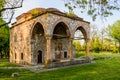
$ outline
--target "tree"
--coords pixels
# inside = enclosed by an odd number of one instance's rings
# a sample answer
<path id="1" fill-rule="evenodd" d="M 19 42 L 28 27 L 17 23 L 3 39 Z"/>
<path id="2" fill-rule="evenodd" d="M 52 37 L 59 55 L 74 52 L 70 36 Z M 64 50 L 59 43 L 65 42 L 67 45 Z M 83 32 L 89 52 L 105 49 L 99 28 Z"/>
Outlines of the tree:
<path id="1" fill-rule="evenodd" d="M 108 26 L 108 28 L 107 28 L 109 36 L 110 36 L 116 41 L 119 43 L 119 50 L 118 48 L 120 54 L 120 20 L 119 20 L 112 25 Z"/>
<path id="2" fill-rule="evenodd" d="M 100 52 L 101 48 L 101 44 L 100 40 L 98 36 L 95 37 L 94 46 L 94 51 L 98 53 Z"/>
<path id="3" fill-rule="evenodd" d="M 107 38 L 103 38 L 103 44 L 104 42 L 103 46 L 103 50 L 107 51 L 111 51 L 113 46 L 113 43 L 111 39 Z"/>
<path id="4" fill-rule="evenodd" d="M 0 19 L 4 19 L 5 21 L 5 18 L 7 22 L 0 24 L 0 28 L 1 27 L 10 23 L 11 23 L 11 21 L 13 17 L 15 9 L 22 7 L 23 1 L 24 0 L 0 0 Z"/>
<path id="5" fill-rule="evenodd" d="M 106 28 L 102 28 L 100 32 L 100 36 L 101 42 L 102 45 L 101 50 L 104 51 L 104 46 L 106 39 L 107 38 L 108 40 L 107 36 L 108 37 L 106 30 Z"/>
<path id="6" fill-rule="evenodd" d="M 76 50 L 79 51 L 81 50 L 81 45 L 79 40 L 75 40 L 74 42 L 73 40 L 73 45 L 74 45 Z"/>
<path id="7" fill-rule="evenodd" d="M 79 9 L 81 13 L 86 12 L 87 12 L 88 15 L 92 16 L 92 19 L 95 20 L 97 16 L 101 16 L 103 18 L 107 17 L 114 14 L 111 12 L 114 10 L 120 10 L 120 3 L 119 5 L 120 1 L 120 0 L 65 0 L 65 6 L 68 7 L 69 11 L 69 12 L 73 12 L 73 9 L 78 8 Z"/>
<path id="8" fill-rule="evenodd" d="M 1 27 L 0 30 L 0 58 L 7 57 L 9 56 L 9 27 L 5 25 L 6 26 Z M 4 22 L 1 18 L 0 20 L 0 24 L 4 24 L 5 22 L 5 20 Z"/>
<path id="9" fill-rule="evenodd" d="M 94 51 L 94 45 L 96 37 L 97 35 L 98 37 L 98 31 L 99 33 L 97 26 L 98 25 L 92 24 L 91 27 L 90 31 L 90 35 L 91 39 L 90 40 L 90 50 L 93 51 Z"/>

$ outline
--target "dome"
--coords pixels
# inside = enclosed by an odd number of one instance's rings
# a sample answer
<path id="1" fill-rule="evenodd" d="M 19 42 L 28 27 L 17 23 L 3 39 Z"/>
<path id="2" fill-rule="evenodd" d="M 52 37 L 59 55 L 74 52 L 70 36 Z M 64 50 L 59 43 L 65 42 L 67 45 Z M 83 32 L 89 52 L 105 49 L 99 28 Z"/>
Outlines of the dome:
<path id="1" fill-rule="evenodd" d="M 58 9 L 54 8 L 47 8 L 46 10 L 50 12 L 60 12 Z"/>
<path id="2" fill-rule="evenodd" d="M 45 8 L 35 8 L 31 10 L 26 13 L 31 13 L 36 12 L 40 13 L 46 10 Z"/>

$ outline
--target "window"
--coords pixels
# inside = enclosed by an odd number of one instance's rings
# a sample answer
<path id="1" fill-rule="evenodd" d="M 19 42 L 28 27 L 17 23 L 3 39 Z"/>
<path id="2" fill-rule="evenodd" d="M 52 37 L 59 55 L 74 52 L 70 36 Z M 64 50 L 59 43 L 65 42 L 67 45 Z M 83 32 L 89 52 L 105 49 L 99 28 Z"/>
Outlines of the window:
<path id="1" fill-rule="evenodd" d="M 23 60 L 23 53 L 21 53 L 21 60 Z"/>
<path id="2" fill-rule="evenodd" d="M 17 59 L 17 56 L 15 52 L 15 59 Z"/>
<path id="3" fill-rule="evenodd" d="M 14 42 L 17 42 L 17 35 L 15 34 L 14 38 Z"/>
<path id="4" fill-rule="evenodd" d="M 67 58 L 67 52 L 64 52 L 64 58 Z"/>

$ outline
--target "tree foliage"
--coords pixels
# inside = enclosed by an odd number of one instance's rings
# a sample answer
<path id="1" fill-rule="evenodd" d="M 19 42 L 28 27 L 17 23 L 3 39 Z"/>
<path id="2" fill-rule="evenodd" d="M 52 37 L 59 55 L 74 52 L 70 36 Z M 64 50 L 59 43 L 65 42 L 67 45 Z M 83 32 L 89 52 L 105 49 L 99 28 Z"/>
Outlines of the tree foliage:
<path id="1" fill-rule="evenodd" d="M 112 25 L 108 26 L 107 31 L 108 29 L 108 34 L 116 41 L 119 43 L 119 54 L 120 52 L 120 20 L 119 20 Z"/>
<path id="2" fill-rule="evenodd" d="M 0 58 L 7 57 L 8 57 L 9 53 L 9 27 L 8 26 L 4 26 L 0 28 Z M 1 18 L 0 20 L 0 24 L 6 23 L 5 22 L 5 20 L 4 22 Z"/>
<path id="3" fill-rule="evenodd" d="M 103 41 L 103 47 L 104 51 L 110 51 L 112 48 L 113 43 L 111 39 L 107 38 L 104 38 Z"/>
<path id="4" fill-rule="evenodd" d="M 99 37 L 97 35 L 96 37 L 95 35 L 94 40 L 92 40 L 94 39 L 90 40 L 90 46 L 91 50 L 99 53 L 101 50 L 101 46 L 102 48 L 101 44 L 102 45 Z"/>
<path id="5" fill-rule="evenodd" d="M 69 11 L 69 12 L 73 12 L 73 9 L 78 8 L 79 9 L 81 13 L 86 12 L 87 12 L 88 15 L 92 16 L 92 19 L 95 20 L 97 16 L 100 16 L 104 18 L 114 14 L 111 12 L 114 10 L 120 10 L 120 0 L 64 0 L 65 2 L 65 6 L 68 7 Z"/>
<path id="6" fill-rule="evenodd" d="M 74 42 L 73 40 L 73 45 L 74 45 L 76 50 L 79 51 L 81 50 L 81 45 L 79 40 L 75 40 Z"/>

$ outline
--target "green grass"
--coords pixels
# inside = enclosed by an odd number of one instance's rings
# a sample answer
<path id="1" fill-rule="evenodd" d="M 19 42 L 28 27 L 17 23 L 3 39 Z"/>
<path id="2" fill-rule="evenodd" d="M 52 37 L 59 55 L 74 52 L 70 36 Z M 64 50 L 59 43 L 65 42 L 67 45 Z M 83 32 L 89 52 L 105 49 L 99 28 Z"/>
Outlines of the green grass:
<path id="1" fill-rule="evenodd" d="M 20 65 L 14 64 L 9 62 L 9 59 L 0 59 L 0 67 L 20 67 Z"/>
<path id="2" fill-rule="evenodd" d="M 97 58 L 99 59 L 95 60 L 96 63 L 83 65 L 74 67 L 66 68 L 64 69 L 54 70 L 46 72 L 36 73 L 26 70 L 10 69 L 0 69 L 0 80 L 120 80 L 120 55 L 118 54 L 105 53 L 101 53 L 97 54 L 93 53 L 91 55 L 96 57 Z M 19 77 L 16 78 L 12 78 L 11 75 L 14 72 L 18 72 L 20 74 Z M 103 58 L 100 57 L 105 57 Z"/>

